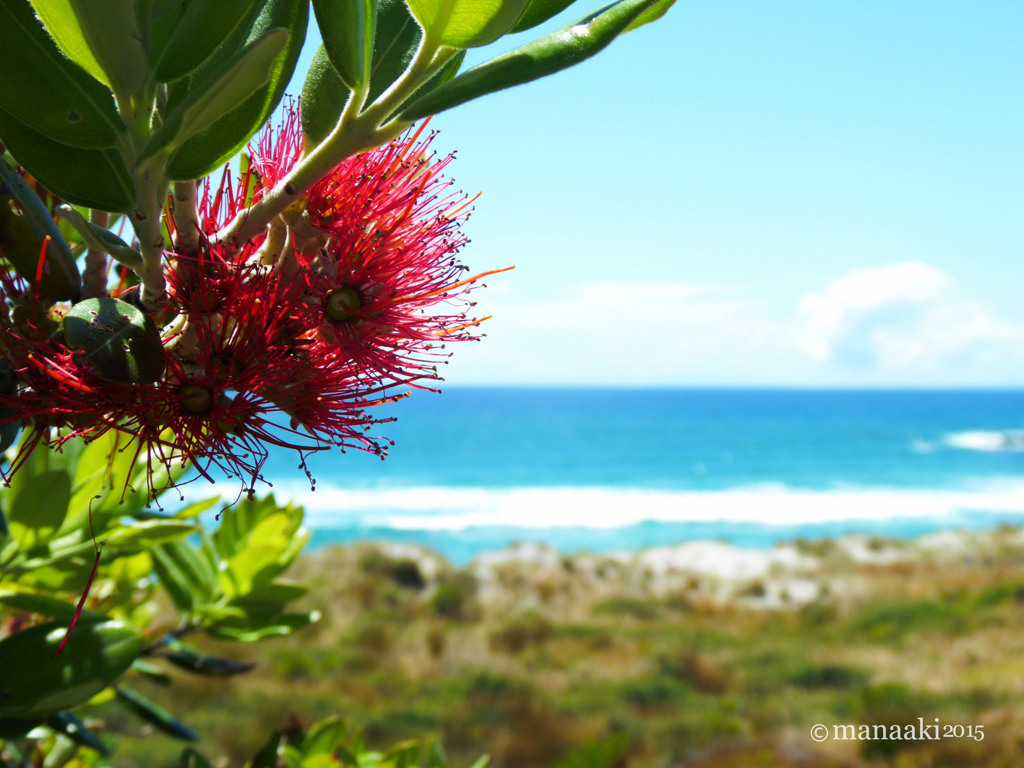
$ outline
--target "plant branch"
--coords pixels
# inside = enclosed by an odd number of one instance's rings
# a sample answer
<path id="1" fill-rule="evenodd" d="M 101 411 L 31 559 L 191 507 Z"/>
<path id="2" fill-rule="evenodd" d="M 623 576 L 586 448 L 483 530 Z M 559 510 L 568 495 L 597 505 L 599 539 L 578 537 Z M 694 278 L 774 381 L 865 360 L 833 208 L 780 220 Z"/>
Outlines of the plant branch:
<path id="1" fill-rule="evenodd" d="M 174 238 L 179 252 L 192 256 L 198 255 L 200 224 L 197 209 L 197 181 L 176 181 L 174 185 L 174 198 L 175 204 L 173 215 L 175 230 Z"/>
<path id="2" fill-rule="evenodd" d="M 167 196 L 167 184 L 163 179 L 164 161 L 145 165 L 134 174 L 137 192 L 137 208 L 131 213 L 130 218 L 138 238 L 142 261 L 140 268 L 136 269 L 142 284 L 140 297 L 142 305 L 147 311 L 154 312 L 167 296 L 163 268 L 163 255 L 166 243 L 163 234 L 161 217 L 163 208 L 162 202 Z"/>
<path id="3" fill-rule="evenodd" d="M 108 295 L 107 286 L 108 254 L 104 249 L 90 245 L 85 261 L 86 267 L 83 276 L 84 298 L 104 298 Z M 106 211 L 92 210 L 90 214 L 90 223 L 105 229 L 109 224 L 109 215 Z"/>
<path id="4" fill-rule="evenodd" d="M 380 146 L 397 137 L 409 124 L 395 120 L 387 121 L 402 103 L 457 53 L 457 49 L 441 47 L 426 34 L 409 66 L 400 78 L 368 107 L 360 113 L 366 94 L 362 90 L 353 95 L 332 131 L 321 144 L 299 160 L 290 172 L 269 192 L 250 208 L 242 212 L 212 237 L 214 241 L 246 242 L 264 230 L 271 221 L 345 159 L 361 152 Z"/>

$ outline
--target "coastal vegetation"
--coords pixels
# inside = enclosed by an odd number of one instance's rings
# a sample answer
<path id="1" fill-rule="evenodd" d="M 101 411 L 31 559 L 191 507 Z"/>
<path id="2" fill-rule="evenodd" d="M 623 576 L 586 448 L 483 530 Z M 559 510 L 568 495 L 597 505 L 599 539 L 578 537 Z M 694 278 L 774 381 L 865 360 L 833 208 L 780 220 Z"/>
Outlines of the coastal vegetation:
<path id="1" fill-rule="evenodd" d="M 261 731 L 308 725 L 329 716 L 341 716 L 379 747 L 412 737 L 441 738 L 454 765 L 467 765 L 486 752 L 496 768 L 617 768 L 859 766 L 1012 766 L 1024 751 L 1024 638 L 1024 534 L 1007 528 L 986 534 L 938 534 L 909 542 L 857 537 L 791 543 L 766 554 L 702 542 L 626 556 L 561 555 L 544 547 L 524 545 L 455 568 L 429 550 L 393 544 L 362 544 L 326 548 L 301 556 L 290 575 L 312 586 L 300 608 L 321 613 L 321 620 L 291 636 L 247 646 L 242 653 L 255 670 L 231 679 L 178 678 L 172 688 L 143 682 L 144 695 L 188 716 L 206 755 L 236 766 L 253 757 L 253 723 Z M 116 735 L 119 765 L 171 765 L 181 748 L 166 738 L 147 738 L 147 729 L 111 704 L 92 712 Z M 983 739 L 918 733 L 918 739 L 832 739 L 836 725 L 918 728 L 920 723 L 972 727 Z M 701 551 L 717 553 L 718 568 L 693 567 Z M 831 737 L 818 743 L 810 735 L 816 724 L 826 725 Z M 212 654 L 223 644 L 206 640 L 196 643 Z"/>

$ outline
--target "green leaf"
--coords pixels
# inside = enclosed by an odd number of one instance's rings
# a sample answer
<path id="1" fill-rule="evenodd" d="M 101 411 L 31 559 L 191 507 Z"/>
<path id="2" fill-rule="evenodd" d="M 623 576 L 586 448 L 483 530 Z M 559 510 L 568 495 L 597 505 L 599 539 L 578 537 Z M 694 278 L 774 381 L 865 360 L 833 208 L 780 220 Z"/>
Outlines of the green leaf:
<path id="1" fill-rule="evenodd" d="M 267 121 L 279 103 L 295 68 L 305 37 L 309 11 L 309 0 L 259 0 L 248 16 L 218 49 L 196 72 L 173 85 L 171 101 L 187 98 L 192 89 L 199 87 L 214 69 L 233 59 L 238 51 L 274 29 L 284 29 L 290 32 L 287 44 L 276 59 L 270 79 L 243 103 L 209 127 L 185 142 L 171 157 L 168 167 L 169 177 L 176 180 L 198 179 L 210 173 L 232 158 Z"/>
<path id="2" fill-rule="evenodd" d="M 312 0 L 313 8 L 327 54 L 337 73 L 349 88 L 357 90 L 366 84 L 369 76 L 373 48 L 375 21 L 375 5 L 373 0 Z"/>
<path id="3" fill-rule="evenodd" d="M 132 513 L 132 516 L 139 520 L 169 520 L 173 519 L 180 520 L 193 519 L 199 516 L 205 511 L 215 506 L 219 503 L 222 503 L 219 497 L 212 497 L 193 503 L 173 514 L 168 514 L 146 510 L 137 511 Z"/>
<path id="4" fill-rule="evenodd" d="M 172 645 L 174 649 L 163 655 L 167 660 L 179 668 L 198 675 L 217 677 L 227 677 L 245 673 L 256 667 L 254 662 L 242 662 L 204 654 L 193 648 L 179 642 Z"/>
<path id="5" fill-rule="evenodd" d="M 0 508 L 0 562 L 7 562 L 7 557 L 9 556 L 8 547 L 11 547 L 12 550 L 16 550 L 17 546 L 16 542 L 9 542 L 9 531 L 6 520 L 6 517 Z"/>
<path id="6" fill-rule="evenodd" d="M 344 722 L 339 718 L 334 717 L 318 722 L 309 730 L 302 741 L 301 749 L 304 758 L 320 754 L 333 755 L 336 746 L 344 740 L 346 733 Z"/>
<path id="7" fill-rule="evenodd" d="M 255 0 L 193 0 L 185 4 L 179 5 L 167 17 L 175 23 L 166 41 L 154 45 L 151 54 L 152 67 L 155 79 L 161 82 L 170 82 L 185 76 L 201 65 L 239 24 L 254 5 Z"/>
<path id="8" fill-rule="evenodd" d="M 216 638 L 241 642 L 257 642 L 272 637 L 281 637 L 290 635 L 295 631 L 318 621 L 320 616 L 316 611 L 306 614 L 287 614 L 276 620 L 274 624 L 258 626 L 254 624 L 239 626 L 225 622 L 206 627 L 207 634 Z"/>
<path id="9" fill-rule="evenodd" d="M 81 281 L 80 274 L 71 251 L 45 205 L 21 177 L 0 160 L 0 251 L 6 259 L 30 285 L 37 286 L 41 296 L 58 301 L 76 301 L 80 295 Z M 44 242 L 49 237 L 41 272 L 39 262 Z"/>
<path id="10" fill-rule="evenodd" d="M 76 606 L 68 602 L 44 595 L 3 589 L 0 593 L 0 605 L 17 610 L 46 616 L 62 622 L 69 623 L 75 614 Z M 83 610 L 81 614 L 82 620 L 99 620 L 104 618 L 102 615 L 88 610 Z"/>
<path id="11" fill-rule="evenodd" d="M 104 541 L 111 546 L 122 547 L 138 547 L 149 548 L 177 540 L 196 532 L 196 526 L 184 521 L 168 520 L 166 521 L 155 521 L 137 522 L 130 525 L 112 530 L 104 535 Z"/>
<path id="12" fill-rule="evenodd" d="M 0 408 L 0 448 L 0 452 L 5 451 L 16 442 L 20 429 L 19 413 L 17 409 L 11 408 Z M 0 357 L 0 394 L 9 397 L 17 395 L 19 389 L 17 376 L 6 359 Z M 8 534 L 6 519 L 0 509 L 0 545 L 2 545 Z"/>
<path id="13" fill-rule="evenodd" d="M 269 738 L 260 748 L 249 765 L 249 768 L 278 768 L 278 757 L 285 744 L 285 736 L 279 732 L 275 732 Z"/>
<path id="14" fill-rule="evenodd" d="M 632 31 L 663 17 L 674 4 L 676 0 L 658 0 L 637 17 L 626 29 L 626 32 Z"/>
<path id="15" fill-rule="evenodd" d="M 77 530 L 87 525 L 91 508 L 95 522 L 104 523 L 108 513 L 120 512 L 120 496 L 126 480 L 131 458 L 125 449 L 129 442 L 129 437 L 117 430 L 110 430 L 88 443 L 79 455 L 75 467 L 72 498 L 68 517 L 63 530 Z"/>
<path id="16" fill-rule="evenodd" d="M 140 658 L 135 660 L 132 665 L 132 670 L 142 675 L 153 682 L 165 686 L 170 686 L 173 682 L 173 678 L 161 667 L 144 661 Z"/>
<path id="17" fill-rule="evenodd" d="M 135 192 L 131 177 L 120 155 L 113 149 L 85 149 L 61 143 L 46 137 L 4 109 L 0 109 L 0 137 L 16 161 L 53 193 L 71 203 L 106 211 L 125 213 L 134 208 Z"/>
<path id="18" fill-rule="evenodd" d="M 82 351 L 101 376 L 114 381 L 139 383 L 157 381 L 164 371 L 165 359 L 159 333 L 152 319 L 133 305 L 111 298 L 82 300 L 68 311 L 63 324 L 66 342 L 73 351 Z"/>
<path id="19" fill-rule="evenodd" d="M 128 95 L 139 91 L 147 78 L 148 64 L 141 32 L 138 25 L 134 0 L 31 0 L 35 10 L 58 45 L 73 61 L 117 93 Z"/>
<path id="20" fill-rule="evenodd" d="M 104 227 L 99 226 L 85 220 L 81 213 L 74 207 L 63 203 L 57 209 L 63 219 L 73 224 L 75 230 L 90 249 L 102 251 L 109 254 L 122 264 L 130 268 L 135 269 L 142 267 L 142 258 L 140 253 L 131 247 L 115 234 Z"/>
<path id="21" fill-rule="evenodd" d="M 278 29 L 271 31 L 247 47 L 232 61 L 215 72 L 202 86 L 191 91 L 186 99 L 176 104 L 142 150 L 140 159 L 145 159 L 164 149 L 174 150 L 243 103 L 246 99 L 269 81 L 277 64 L 278 55 L 284 50 L 289 37 L 289 31 Z"/>
<path id="22" fill-rule="evenodd" d="M 70 0 L 30 0 L 36 13 L 45 26 L 47 31 L 58 47 L 67 57 L 101 83 L 110 86 L 107 76 L 91 48 L 72 8 Z"/>
<path id="23" fill-rule="evenodd" d="M 529 0 L 407 0 L 411 12 L 428 35 L 440 44 L 458 48 L 469 48 L 489 44 L 510 31 L 516 24 L 529 4 Z"/>
<path id="24" fill-rule="evenodd" d="M 190 593 L 199 601 L 210 601 L 219 596 L 217 571 L 210 564 L 188 541 L 177 541 L 160 546 L 158 552 L 180 574 L 182 579 L 187 582 Z"/>
<path id="25" fill-rule="evenodd" d="M 118 701 L 124 705 L 143 720 L 169 736 L 181 740 L 193 742 L 200 740 L 198 735 L 156 704 L 135 692 L 118 686 L 115 690 Z"/>
<path id="26" fill-rule="evenodd" d="M 163 548 L 156 547 L 150 553 L 153 563 L 154 572 L 162 585 L 178 609 L 186 613 L 192 610 L 195 602 L 190 581 L 185 573 Z"/>
<path id="27" fill-rule="evenodd" d="M 122 675 L 142 650 L 142 639 L 126 624 L 118 620 L 94 621 L 81 619 L 68 637 L 66 645 L 59 655 L 53 656 L 66 634 L 66 625 L 55 623 L 38 625 L 9 636 L 0 642 L 0 669 L 5 670 L 0 682 L 0 716 L 30 717 L 47 715 L 74 707 L 87 701 Z"/>
<path id="28" fill-rule="evenodd" d="M 432 746 L 426 768 L 448 768 L 448 761 L 445 753 L 439 741 L 435 741 Z"/>
<path id="29" fill-rule="evenodd" d="M 73 713 L 65 711 L 49 715 L 46 719 L 46 725 L 54 731 L 65 735 L 76 744 L 89 747 L 104 756 L 108 754 L 108 750 L 101 740 L 77 717 Z"/>
<path id="30" fill-rule="evenodd" d="M 554 73 L 579 63 L 596 54 L 627 29 L 631 23 L 652 6 L 669 0 L 619 0 L 619 1 L 535 41 L 475 67 L 415 101 L 401 112 L 399 119 L 410 122 L 452 108 L 480 96 L 525 83 Z"/>
<path id="31" fill-rule="evenodd" d="M 175 767 L 178 768 L 214 768 L 209 760 L 203 755 L 191 747 L 186 747 L 179 757 Z"/>
<path id="32" fill-rule="evenodd" d="M 300 117 L 306 147 L 315 147 L 328 136 L 335 126 L 352 92 L 345 84 L 331 63 L 322 43 L 315 52 L 305 80 L 302 93 Z"/>
<path id="33" fill-rule="evenodd" d="M 66 515 L 71 495 L 71 478 L 64 470 L 49 470 L 29 477 L 13 496 L 7 516 L 12 536 L 25 549 L 47 541 L 58 531 Z"/>
<path id="34" fill-rule="evenodd" d="M 54 140 L 76 147 L 100 148 L 113 146 L 124 128 L 116 112 L 112 92 L 62 55 L 24 0 L 0 0 L 0 70 L 4 73 L 0 80 L 0 107 L 15 114 L 33 129 Z"/>
<path id="35" fill-rule="evenodd" d="M 432 77 L 422 86 L 409 96 L 396 111 L 400 111 L 403 106 L 432 91 L 451 80 L 457 75 L 466 56 L 466 50 L 460 50 Z"/>
<path id="36" fill-rule="evenodd" d="M 174 516 L 179 519 L 193 519 L 199 516 L 203 512 L 217 505 L 221 500 L 217 497 L 212 497 L 189 505 L 177 512 Z"/>
<path id="37" fill-rule="evenodd" d="M 370 88 L 366 102 L 371 103 L 401 77 L 411 61 L 422 38 L 422 30 L 412 15 L 404 0 L 380 0 L 377 4 L 377 19 L 371 69 Z"/>
<path id="38" fill-rule="evenodd" d="M 511 33 L 518 33 L 532 28 L 552 18 L 573 4 L 574 0 L 531 0 L 525 12 L 511 31 Z"/>

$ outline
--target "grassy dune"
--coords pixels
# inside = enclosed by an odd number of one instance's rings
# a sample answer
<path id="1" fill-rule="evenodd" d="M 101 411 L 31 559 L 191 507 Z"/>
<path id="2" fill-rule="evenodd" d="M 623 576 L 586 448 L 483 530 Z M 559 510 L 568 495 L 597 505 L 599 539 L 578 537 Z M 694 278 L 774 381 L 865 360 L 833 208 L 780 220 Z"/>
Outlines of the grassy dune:
<path id="1" fill-rule="evenodd" d="M 459 571 L 426 550 L 372 544 L 331 548 L 304 556 L 292 575 L 313 585 L 308 604 L 324 613 L 321 622 L 293 637 L 243 647 L 242 656 L 259 664 L 254 672 L 229 681 L 178 677 L 171 688 L 132 682 L 198 730 L 205 754 L 242 764 L 268 730 L 338 714 L 365 728 L 371 745 L 429 734 L 441 735 L 454 764 L 466 765 L 486 751 L 497 768 L 640 768 L 783 766 L 1019 767 L 1024 751 L 1024 534 L 1008 529 L 991 533 L 943 535 L 908 543 L 863 539 L 792 543 L 730 576 L 729 548 L 686 547 L 630 558 L 571 556 L 528 547 L 483 559 Z M 902 727 L 920 722 L 984 727 L 984 740 L 952 737 L 921 740 L 811 740 L 814 724 Z M 179 747 L 121 719 L 118 763 L 147 766 L 170 764 Z M 227 647 L 206 643 L 208 651 L 224 653 Z"/>

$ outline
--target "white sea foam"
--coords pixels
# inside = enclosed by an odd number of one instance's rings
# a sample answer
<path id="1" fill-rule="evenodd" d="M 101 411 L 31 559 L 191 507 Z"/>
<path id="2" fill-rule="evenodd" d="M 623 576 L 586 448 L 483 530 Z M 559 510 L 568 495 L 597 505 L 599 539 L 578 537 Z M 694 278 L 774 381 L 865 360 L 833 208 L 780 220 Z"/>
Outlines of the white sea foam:
<path id="1" fill-rule="evenodd" d="M 1024 431 L 1016 430 L 1009 430 L 1005 431 L 967 431 L 948 434 L 944 436 L 943 442 L 946 446 L 966 450 L 986 452 L 1011 451 L 1024 451 Z"/>
<path id="2" fill-rule="evenodd" d="M 1006 479 L 963 490 L 845 489 L 830 491 L 792 489 L 776 484 L 717 491 L 670 491 L 604 487 L 525 487 L 498 489 L 430 486 L 403 488 L 345 489 L 318 482 L 315 494 L 300 483 L 279 483 L 273 488 L 278 498 L 289 498 L 306 506 L 309 524 L 320 529 L 355 525 L 413 531 L 452 531 L 494 526 L 530 529 L 579 527 L 597 529 L 619 528 L 647 521 L 674 523 L 734 522 L 786 526 L 861 520 L 886 520 L 896 518 L 948 518 L 975 512 L 1024 515 L 1024 480 Z"/>

